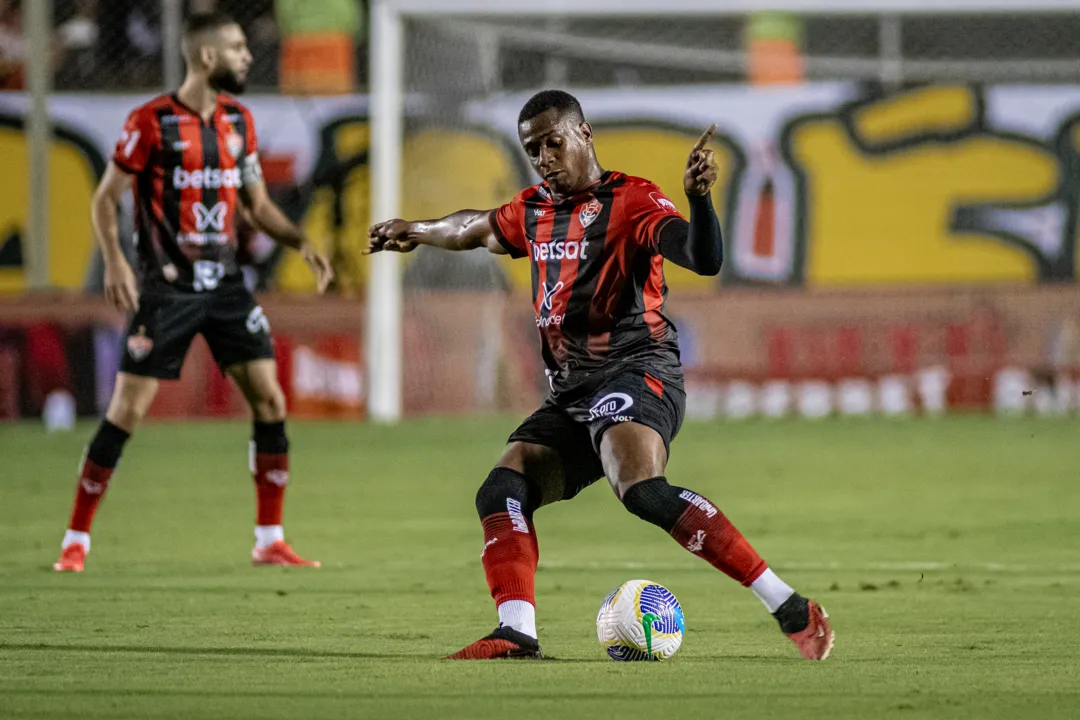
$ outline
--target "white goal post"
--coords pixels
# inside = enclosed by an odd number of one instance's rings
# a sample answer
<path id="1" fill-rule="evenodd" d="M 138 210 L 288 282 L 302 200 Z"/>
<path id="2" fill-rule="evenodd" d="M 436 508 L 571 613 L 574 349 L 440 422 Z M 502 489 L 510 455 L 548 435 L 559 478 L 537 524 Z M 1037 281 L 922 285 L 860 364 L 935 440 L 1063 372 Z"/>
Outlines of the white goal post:
<path id="1" fill-rule="evenodd" d="M 1080 0 L 549 0 L 541 6 L 522 0 L 370 0 L 370 36 L 371 218 L 377 222 L 400 214 L 404 104 L 405 20 L 412 18 L 459 20 L 466 17 L 495 19 L 518 15 L 572 18 L 590 16 L 723 16 L 778 11 L 809 15 L 870 14 L 884 16 L 990 13 L 1073 12 L 1080 10 Z M 400 258 L 391 252 L 373 255 L 368 287 L 365 348 L 367 367 L 369 417 L 375 422 L 395 423 L 402 416 L 402 294 Z M 1071 65 L 1064 68 L 1073 77 Z"/>

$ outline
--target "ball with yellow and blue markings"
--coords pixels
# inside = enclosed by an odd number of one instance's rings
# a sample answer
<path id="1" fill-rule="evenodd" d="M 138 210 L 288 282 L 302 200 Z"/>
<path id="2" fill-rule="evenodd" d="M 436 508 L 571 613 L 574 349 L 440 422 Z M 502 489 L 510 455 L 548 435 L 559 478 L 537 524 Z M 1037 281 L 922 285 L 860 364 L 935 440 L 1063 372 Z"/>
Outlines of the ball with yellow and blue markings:
<path id="1" fill-rule="evenodd" d="M 684 614 L 675 596 L 666 587 L 647 580 L 638 579 L 628 581 L 614 590 L 604 599 L 597 617 L 597 631 L 599 640 L 609 656 L 616 661 L 664 660 L 672 657 L 681 645 L 685 628 Z"/>

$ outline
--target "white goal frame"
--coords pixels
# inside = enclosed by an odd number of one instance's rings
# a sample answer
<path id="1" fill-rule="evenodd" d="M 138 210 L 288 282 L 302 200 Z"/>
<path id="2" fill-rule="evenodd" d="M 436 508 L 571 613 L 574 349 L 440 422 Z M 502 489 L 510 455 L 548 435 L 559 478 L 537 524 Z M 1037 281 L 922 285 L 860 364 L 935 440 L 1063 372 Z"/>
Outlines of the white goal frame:
<path id="1" fill-rule="evenodd" d="M 369 33 L 371 92 L 370 115 L 371 139 L 370 165 L 372 222 L 398 216 L 400 204 L 404 103 L 404 20 L 409 17 L 438 17 L 536 15 L 539 9 L 535 2 L 520 0 L 371 0 Z M 702 16 L 743 15 L 756 12 L 783 11 L 804 14 L 883 14 L 892 15 L 1014 12 L 1063 12 L 1080 10 L 1080 0 L 547 0 L 542 9 L 545 14 L 568 17 L 605 15 Z M 367 297 L 365 352 L 367 367 L 369 418 L 375 422 L 396 423 L 402 416 L 402 296 L 400 258 L 394 252 L 373 254 Z"/>

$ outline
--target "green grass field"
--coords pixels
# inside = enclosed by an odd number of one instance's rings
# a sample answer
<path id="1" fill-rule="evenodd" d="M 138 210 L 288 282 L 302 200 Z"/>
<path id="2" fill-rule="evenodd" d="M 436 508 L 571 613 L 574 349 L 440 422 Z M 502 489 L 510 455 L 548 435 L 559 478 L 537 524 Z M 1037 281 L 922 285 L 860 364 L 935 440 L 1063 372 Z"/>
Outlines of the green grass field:
<path id="1" fill-rule="evenodd" d="M 708 495 L 732 518 L 783 578 L 829 608 L 837 633 L 836 651 L 826 663 L 804 663 L 752 595 L 622 509 L 604 483 L 536 515 L 542 558 L 537 580 L 541 640 L 549 660 L 539 663 L 449 663 L 439 658 L 494 628 L 496 621 L 479 562 L 482 540 L 472 501 L 516 419 L 419 421 L 395 427 L 293 423 L 293 473 L 286 513 L 286 531 L 300 553 L 323 560 L 322 570 L 254 569 L 249 564 L 254 495 L 246 467 L 246 424 L 148 425 L 129 447 L 98 518 L 86 574 L 60 575 L 51 572 L 73 493 L 75 467 L 92 425 L 70 435 L 45 436 L 37 425 L 0 425 L 0 718 L 470 718 L 786 718 L 1074 718 L 1080 716 L 1080 452 L 1076 421 L 970 419 L 689 424 L 675 444 L 669 478 Z M 667 584 L 684 606 L 688 628 L 683 647 L 669 664 L 617 664 L 604 657 L 594 634 L 595 611 L 610 588 L 635 576 Z"/>

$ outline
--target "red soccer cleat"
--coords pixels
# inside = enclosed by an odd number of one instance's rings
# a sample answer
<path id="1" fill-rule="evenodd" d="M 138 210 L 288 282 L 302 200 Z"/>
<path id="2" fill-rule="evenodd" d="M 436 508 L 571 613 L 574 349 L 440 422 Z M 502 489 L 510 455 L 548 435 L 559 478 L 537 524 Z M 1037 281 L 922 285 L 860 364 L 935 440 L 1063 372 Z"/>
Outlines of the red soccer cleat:
<path id="1" fill-rule="evenodd" d="M 480 660 L 503 659 L 541 659 L 542 655 L 540 647 L 536 639 L 509 627 L 500 625 L 492 633 L 451 655 L 447 656 L 447 660 Z"/>
<path id="2" fill-rule="evenodd" d="M 83 572 L 87 551 L 84 545 L 80 543 L 73 543 L 63 549 L 58 561 L 53 566 L 54 571 L 67 572 Z"/>
<path id="3" fill-rule="evenodd" d="M 255 547 L 252 551 L 252 562 L 254 566 L 289 566 L 312 567 L 316 568 L 321 567 L 320 561 L 308 560 L 301 557 L 283 540 L 278 540 L 264 548 Z"/>
<path id="4" fill-rule="evenodd" d="M 829 617 L 825 609 L 813 601 L 809 601 L 809 623 L 806 628 L 799 632 L 787 634 L 789 638 L 794 642 L 805 659 L 818 661 L 826 659 L 834 646 L 835 634 L 829 623 Z"/>

